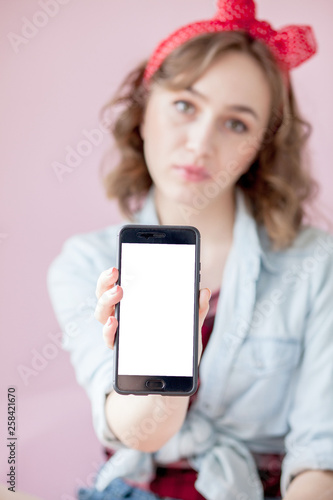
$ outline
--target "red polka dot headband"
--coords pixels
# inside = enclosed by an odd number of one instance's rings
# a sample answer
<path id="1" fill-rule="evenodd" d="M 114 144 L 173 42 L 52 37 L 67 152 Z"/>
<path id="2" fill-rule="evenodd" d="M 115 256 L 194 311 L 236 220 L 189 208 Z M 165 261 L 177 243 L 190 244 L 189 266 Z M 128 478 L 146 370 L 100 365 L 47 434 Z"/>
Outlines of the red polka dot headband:
<path id="1" fill-rule="evenodd" d="M 160 43 L 151 56 L 147 64 L 144 75 L 144 81 L 148 82 L 152 76 L 161 65 L 166 57 L 176 48 L 193 38 L 201 34 L 225 31 L 244 31 L 248 33 L 254 38 L 264 42 L 271 50 L 282 70 L 287 71 L 300 65 L 317 52 L 317 46 L 313 31 L 310 26 L 298 25 L 287 26 L 278 31 L 274 30 L 268 22 L 255 19 L 255 5 L 253 0 L 217 0 L 218 11 L 212 19 L 192 23 L 178 29 Z"/>

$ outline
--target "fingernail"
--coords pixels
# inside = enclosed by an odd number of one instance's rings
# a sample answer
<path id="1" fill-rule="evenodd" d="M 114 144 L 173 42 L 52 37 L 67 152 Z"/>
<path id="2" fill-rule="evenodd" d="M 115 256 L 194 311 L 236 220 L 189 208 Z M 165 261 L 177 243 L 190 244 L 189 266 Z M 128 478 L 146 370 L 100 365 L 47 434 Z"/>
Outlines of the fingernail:
<path id="1" fill-rule="evenodd" d="M 113 267 L 112 267 L 108 269 L 106 273 L 107 276 L 110 276 L 115 268 Z"/>
<path id="2" fill-rule="evenodd" d="M 109 294 L 112 296 L 117 293 L 118 289 L 118 285 L 115 286 L 114 286 L 109 290 Z"/>
<path id="3" fill-rule="evenodd" d="M 210 295 L 208 300 L 210 300 L 212 293 L 210 289 L 208 288 Z"/>
<path id="4" fill-rule="evenodd" d="M 112 317 L 110 315 L 107 321 L 107 325 L 108 327 L 111 326 L 112 321 Z"/>

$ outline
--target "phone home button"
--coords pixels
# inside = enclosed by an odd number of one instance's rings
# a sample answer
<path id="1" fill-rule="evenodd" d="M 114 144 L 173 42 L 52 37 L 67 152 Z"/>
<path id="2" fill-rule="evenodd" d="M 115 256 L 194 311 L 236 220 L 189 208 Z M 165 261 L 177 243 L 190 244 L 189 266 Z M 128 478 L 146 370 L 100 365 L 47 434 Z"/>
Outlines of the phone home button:
<path id="1" fill-rule="evenodd" d="M 148 379 L 150 380 L 146 380 L 145 384 L 147 388 L 151 389 L 152 390 L 160 390 L 164 388 L 165 386 L 165 381 L 161 379 Z"/>

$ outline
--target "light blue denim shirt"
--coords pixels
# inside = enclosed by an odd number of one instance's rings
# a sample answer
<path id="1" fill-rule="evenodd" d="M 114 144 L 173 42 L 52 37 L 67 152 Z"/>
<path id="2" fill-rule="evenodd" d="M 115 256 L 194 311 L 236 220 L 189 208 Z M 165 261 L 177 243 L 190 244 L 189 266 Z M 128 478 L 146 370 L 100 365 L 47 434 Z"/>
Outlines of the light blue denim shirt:
<path id="1" fill-rule="evenodd" d="M 64 244 L 61 254 L 54 260 L 49 270 L 48 283 L 51 300 L 63 333 L 63 347 L 70 352 L 77 379 L 86 390 L 91 401 L 94 427 L 99 439 L 105 446 L 118 450 L 102 470 L 97 481 L 97 488 L 101 490 L 114 478 L 124 476 L 144 481 L 152 477 L 155 463 L 170 463 L 186 457 L 199 473 L 195 487 L 209 500 L 263 500 L 263 495 L 254 457 L 258 453 L 286 453 L 282 468 L 281 488 L 284 495 L 292 476 L 306 469 L 333 469 L 333 236 L 309 226 L 302 230 L 291 247 L 283 251 L 272 251 L 264 230 L 258 228 L 246 208 L 243 196 L 238 190 L 233 242 L 224 272 L 213 330 L 200 364 L 200 386 L 196 402 L 192 405 L 182 428 L 161 450 L 154 454 L 138 452 L 119 443 L 108 427 L 104 412 L 105 396 L 112 390 L 113 352 L 105 346 L 102 336 L 102 326 L 92 317 L 96 304 L 95 290 L 98 277 L 102 271 L 116 264 L 117 235 L 122 223 L 93 233 L 73 236 Z M 154 188 L 150 189 L 143 207 L 136 217 L 136 223 L 159 224 L 154 203 Z M 153 419 L 143 423 L 143 429 L 128 429 L 127 442 L 135 444 L 136 437 L 147 435 L 154 425 Z"/>

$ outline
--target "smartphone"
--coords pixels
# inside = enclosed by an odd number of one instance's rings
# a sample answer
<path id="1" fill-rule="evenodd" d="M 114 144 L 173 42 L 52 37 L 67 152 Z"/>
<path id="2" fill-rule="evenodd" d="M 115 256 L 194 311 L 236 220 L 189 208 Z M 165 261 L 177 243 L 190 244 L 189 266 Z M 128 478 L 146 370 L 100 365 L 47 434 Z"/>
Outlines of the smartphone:
<path id="1" fill-rule="evenodd" d="M 123 289 L 123 297 L 116 307 L 115 315 L 118 321 L 118 326 L 115 343 L 114 388 L 120 394 L 134 394 L 191 395 L 196 391 L 198 375 L 198 323 L 200 268 L 200 234 L 196 227 L 188 226 L 146 225 L 130 224 L 122 227 L 118 234 L 118 264 L 119 276 L 118 283 Z"/>

